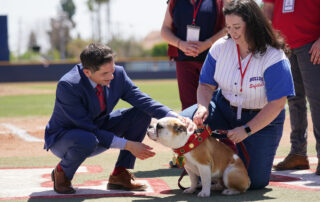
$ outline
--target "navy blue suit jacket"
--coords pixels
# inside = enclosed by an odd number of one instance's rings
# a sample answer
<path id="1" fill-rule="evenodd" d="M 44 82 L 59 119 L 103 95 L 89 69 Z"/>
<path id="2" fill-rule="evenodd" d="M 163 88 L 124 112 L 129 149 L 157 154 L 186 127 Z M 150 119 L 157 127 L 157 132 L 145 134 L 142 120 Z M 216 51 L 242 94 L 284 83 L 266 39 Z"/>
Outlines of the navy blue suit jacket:
<path id="1" fill-rule="evenodd" d="M 54 108 L 53 113 L 45 130 L 45 143 L 44 148 L 48 150 L 58 137 L 61 136 L 68 131 L 74 129 L 79 129 L 91 132 L 95 134 L 101 145 L 107 148 L 109 148 L 113 138 L 114 134 L 105 130 L 101 130 L 101 126 L 108 117 L 120 99 L 124 100 L 133 106 L 138 108 L 143 111 L 151 117 L 158 118 L 164 117 L 170 110 L 169 108 L 153 100 L 146 94 L 140 91 L 134 84 L 121 66 L 115 66 L 114 78 L 110 84 L 110 88 L 104 87 L 106 99 L 106 109 L 105 113 L 101 113 L 100 108 L 99 101 L 94 89 L 88 79 L 84 74 L 82 70 L 83 68 L 81 64 L 78 64 L 61 78 L 57 85 L 55 105 Z"/>

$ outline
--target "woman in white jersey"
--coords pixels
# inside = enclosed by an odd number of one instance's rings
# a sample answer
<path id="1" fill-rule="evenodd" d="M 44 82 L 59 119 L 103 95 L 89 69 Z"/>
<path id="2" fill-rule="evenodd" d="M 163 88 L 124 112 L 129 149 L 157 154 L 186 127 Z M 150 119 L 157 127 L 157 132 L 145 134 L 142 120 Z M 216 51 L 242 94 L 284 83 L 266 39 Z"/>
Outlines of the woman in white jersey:
<path id="1" fill-rule="evenodd" d="M 290 64 L 285 54 L 285 48 L 283 40 L 276 34 L 256 3 L 252 0 L 232 0 L 223 10 L 225 17 L 228 36 L 222 38 L 212 45 L 202 68 L 197 93 L 197 104 L 185 110 L 181 114 L 192 118 L 199 127 L 204 123 L 208 123 L 212 130 L 219 129 L 228 130 L 228 138 L 236 143 L 243 141 L 249 154 L 250 161 L 248 171 L 251 182 L 251 189 L 259 189 L 268 185 L 274 157 L 282 134 L 285 117 L 285 107 L 287 96 L 294 96 L 294 88 L 290 68 Z M 242 150 L 238 148 L 240 157 L 246 162 Z M 213 98 L 212 93 L 219 87 L 217 94 Z"/>

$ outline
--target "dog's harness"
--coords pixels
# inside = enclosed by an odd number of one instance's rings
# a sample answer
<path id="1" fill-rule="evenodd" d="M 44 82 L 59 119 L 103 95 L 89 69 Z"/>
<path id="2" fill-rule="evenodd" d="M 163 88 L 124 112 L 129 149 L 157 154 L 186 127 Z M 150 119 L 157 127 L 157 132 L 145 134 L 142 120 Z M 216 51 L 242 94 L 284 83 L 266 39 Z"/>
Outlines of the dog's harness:
<path id="1" fill-rule="evenodd" d="M 184 166 L 184 159 L 183 155 L 189 152 L 194 149 L 201 144 L 204 140 L 210 136 L 219 139 L 223 139 L 227 138 L 227 130 L 217 130 L 211 131 L 210 127 L 207 125 L 203 128 L 197 129 L 189 138 L 186 144 L 182 147 L 173 150 L 174 152 L 178 154 L 177 160 L 176 164 L 177 163 L 178 167 L 183 168 Z M 248 169 L 250 161 L 249 155 L 245 146 L 243 142 L 240 142 L 239 145 L 243 154 L 245 158 L 246 162 L 245 164 L 247 169 Z M 178 180 L 178 185 L 180 189 L 184 190 L 187 189 L 180 184 L 180 183 L 182 179 L 187 173 L 185 169 L 183 169 L 183 171 L 179 179 Z"/>

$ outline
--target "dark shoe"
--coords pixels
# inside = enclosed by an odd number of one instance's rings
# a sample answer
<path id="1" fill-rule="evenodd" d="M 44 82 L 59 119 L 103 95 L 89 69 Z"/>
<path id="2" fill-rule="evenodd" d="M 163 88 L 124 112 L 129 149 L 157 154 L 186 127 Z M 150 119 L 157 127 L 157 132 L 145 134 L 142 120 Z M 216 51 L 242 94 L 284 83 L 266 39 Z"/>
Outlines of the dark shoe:
<path id="1" fill-rule="evenodd" d="M 289 154 L 283 161 L 272 167 L 277 171 L 284 170 L 301 170 L 308 169 L 310 168 L 309 163 L 307 156 L 293 154 Z"/>
<path id="2" fill-rule="evenodd" d="M 54 183 L 54 191 L 61 194 L 71 194 L 75 193 L 75 191 L 72 186 L 71 183 L 71 182 L 65 175 L 63 171 L 58 171 L 56 166 L 56 168 L 52 171 L 51 176 L 52 180 Z"/>
<path id="3" fill-rule="evenodd" d="M 320 175 L 320 159 L 319 157 L 318 162 L 317 168 L 315 173 L 316 175 Z"/>
<path id="4" fill-rule="evenodd" d="M 135 182 L 135 180 L 133 174 L 126 170 L 122 170 L 118 175 L 110 175 L 109 180 L 107 185 L 107 189 L 125 190 L 132 191 L 142 191 L 146 190 L 147 186 L 143 184 Z"/>

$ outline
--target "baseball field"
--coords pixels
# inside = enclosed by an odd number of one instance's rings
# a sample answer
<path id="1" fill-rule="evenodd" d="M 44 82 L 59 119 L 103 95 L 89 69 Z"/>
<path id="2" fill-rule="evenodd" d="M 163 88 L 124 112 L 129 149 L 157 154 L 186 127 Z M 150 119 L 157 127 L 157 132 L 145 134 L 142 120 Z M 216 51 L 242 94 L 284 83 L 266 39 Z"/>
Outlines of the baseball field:
<path id="1" fill-rule="evenodd" d="M 137 178 L 148 184 L 148 190 L 141 192 L 115 191 L 106 190 L 107 180 L 117 158 L 118 150 L 110 150 L 100 155 L 87 159 L 78 170 L 72 182 L 77 191 L 75 195 L 58 195 L 52 189 L 52 183 L 50 177 L 50 173 L 59 160 L 50 152 L 43 150 L 43 141 L 44 129 L 50 117 L 54 104 L 56 82 L 43 82 L 39 83 L 0 83 L 0 201 L 124 201 L 243 201 L 320 201 L 320 177 L 314 174 L 317 163 L 315 148 L 315 141 L 312 129 L 312 123 L 309 114 L 308 149 L 309 160 L 312 167 L 308 170 L 298 171 L 273 171 L 272 178 L 269 185 L 265 189 L 249 191 L 243 194 L 234 196 L 225 196 L 218 192 L 213 192 L 209 198 L 197 198 L 196 194 L 186 195 L 177 187 L 177 181 L 181 173 L 181 169 L 170 169 L 168 163 L 171 159 L 173 154 L 171 150 L 153 142 L 146 137 L 144 142 L 154 148 L 157 154 L 152 158 L 143 161 L 137 160 L 133 172 Z M 180 105 L 176 80 L 154 80 L 152 81 L 134 81 L 137 86 L 156 100 L 179 112 Z M 290 148 L 290 126 L 288 109 L 283 136 L 277 152 L 276 163 L 286 156 Z M 119 102 L 116 108 L 131 107 L 126 102 Z M 190 183 L 187 175 L 182 181 L 182 185 L 187 187 Z"/>

